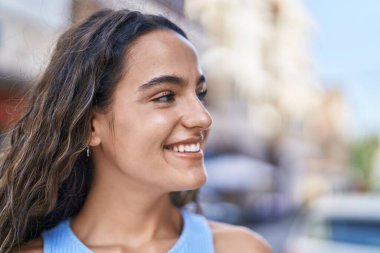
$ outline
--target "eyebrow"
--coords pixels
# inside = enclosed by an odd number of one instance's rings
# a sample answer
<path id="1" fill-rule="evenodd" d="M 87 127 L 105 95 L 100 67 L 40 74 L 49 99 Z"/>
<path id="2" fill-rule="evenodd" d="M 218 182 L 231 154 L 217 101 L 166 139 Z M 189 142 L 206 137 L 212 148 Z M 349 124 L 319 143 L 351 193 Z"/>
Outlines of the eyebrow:
<path id="1" fill-rule="evenodd" d="M 146 83 L 142 84 L 138 89 L 141 90 L 145 90 L 155 86 L 165 84 L 163 83 L 168 83 L 176 85 L 182 86 L 186 83 L 184 78 L 178 76 L 172 75 L 161 75 L 163 76 L 159 76 L 152 79 Z M 198 86 L 201 84 L 206 82 L 206 79 L 204 75 L 201 75 L 198 79 L 196 86 Z"/>

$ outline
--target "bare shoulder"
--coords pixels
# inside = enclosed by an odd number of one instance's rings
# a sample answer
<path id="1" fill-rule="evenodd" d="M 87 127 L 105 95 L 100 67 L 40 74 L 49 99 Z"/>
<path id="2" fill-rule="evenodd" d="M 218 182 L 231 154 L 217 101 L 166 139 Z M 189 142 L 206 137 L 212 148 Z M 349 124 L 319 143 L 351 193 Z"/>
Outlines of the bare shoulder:
<path id="1" fill-rule="evenodd" d="M 209 221 L 209 225 L 212 231 L 214 239 L 214 244 L 216 253 L 234 252 L 249 253 L 273 253 L 269 245 L 261 236 L 249 229 L 241 226 L 236 226 L 217 222 Z"/>
<path id="2" fill-rule="evenodd" d="M 12 253 L 43 253 L 43 242 L 42 238 L 38 238 L 36 239 L 31 241 L 20 247 L 17 247 L 12 250 Z"/>

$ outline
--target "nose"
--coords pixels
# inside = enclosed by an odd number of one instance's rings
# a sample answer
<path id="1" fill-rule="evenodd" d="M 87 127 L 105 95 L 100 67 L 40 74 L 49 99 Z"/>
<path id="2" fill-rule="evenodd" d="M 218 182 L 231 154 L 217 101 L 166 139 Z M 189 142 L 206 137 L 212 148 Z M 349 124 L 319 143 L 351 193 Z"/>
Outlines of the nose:
<path id="1" fill-rule="evenodd" d="M 201 101 L 196 97 L 192 98 L 185 108 L 183 108 L 183 112 L 182 123 L 185 127 L 190 128 L 200 128 L 201 130 L 205 130 L 209 129 L 212 123 L 212 119 L 210 114 Z"/>

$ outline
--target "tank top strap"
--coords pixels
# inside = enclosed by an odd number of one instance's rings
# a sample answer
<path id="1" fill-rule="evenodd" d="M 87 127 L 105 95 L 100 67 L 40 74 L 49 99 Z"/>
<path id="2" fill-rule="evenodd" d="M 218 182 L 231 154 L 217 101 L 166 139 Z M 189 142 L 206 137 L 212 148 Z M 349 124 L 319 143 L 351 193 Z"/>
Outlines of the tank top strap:
<path id="1" fill-rule="evenodd" d="M 55 227 L 42 233 L 43 243 L 43 252 L 46 253 L 92 253 L 92 251 L 87 248 L 76 236 L 72 231 L 70 227 L 70 219 L 66 219 L 60 223 Z"/>
<path id="2" fill-rule="evenodd" d="M 183 209 L 181 212 L 183 218 L 184 226 L 180 237 L 176 243 L 168 253 L 191 253 L 195 252 L 200 253 L 214 253 L 214 248 L 212 232 L 207 221 L 203 216 L 189 212 Z"/>

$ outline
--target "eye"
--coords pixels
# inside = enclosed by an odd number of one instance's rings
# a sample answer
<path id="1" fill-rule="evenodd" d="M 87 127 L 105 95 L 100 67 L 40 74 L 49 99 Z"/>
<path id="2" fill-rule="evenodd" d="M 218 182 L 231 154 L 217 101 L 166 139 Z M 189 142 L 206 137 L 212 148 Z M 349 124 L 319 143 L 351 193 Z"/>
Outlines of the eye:
<path id="1" fill-rule="evenodd" d="M 160 103 L 164 103 L 173 102 L 174 101 L 175 93 L 171 91 L 167 91 L 160 93 L 158 97 L 157 97 L 152 100 L 154 102 Z"/>
<path id="2" fill-rule="evenodd" d="M 204 101 L 205 98 L 207 94 L 207 89 L 206 89 L 202 91 L 197 93 L 198 98 L 200 101 Z"/>

